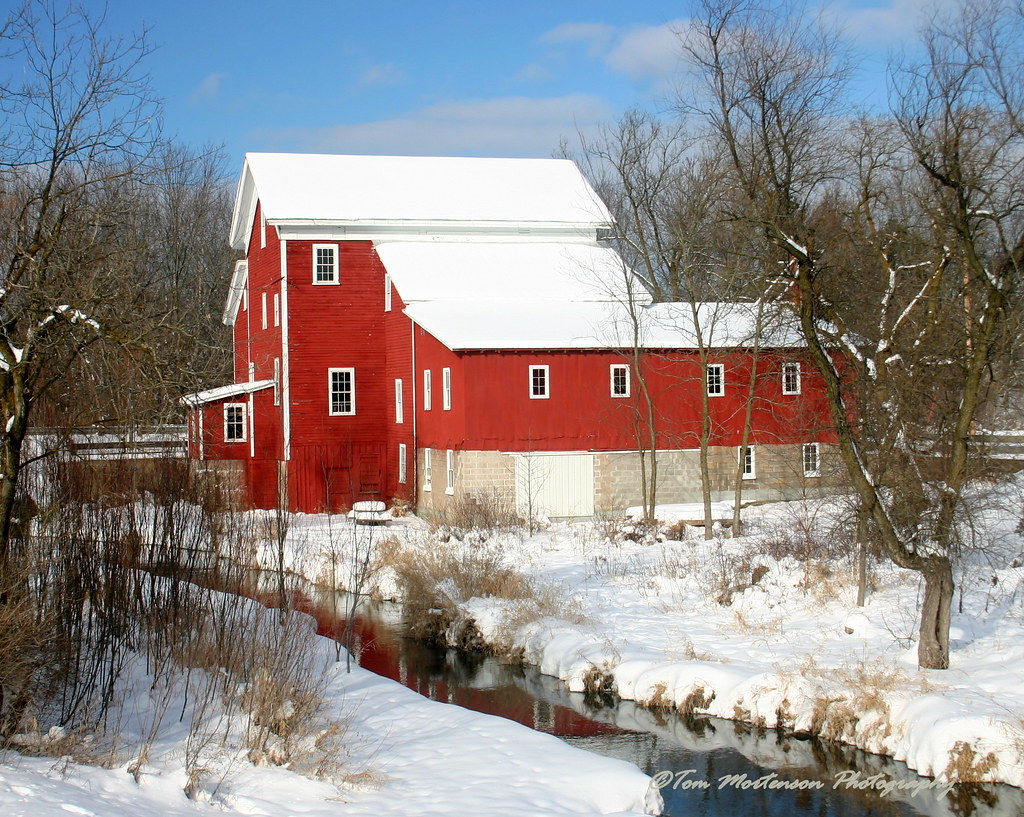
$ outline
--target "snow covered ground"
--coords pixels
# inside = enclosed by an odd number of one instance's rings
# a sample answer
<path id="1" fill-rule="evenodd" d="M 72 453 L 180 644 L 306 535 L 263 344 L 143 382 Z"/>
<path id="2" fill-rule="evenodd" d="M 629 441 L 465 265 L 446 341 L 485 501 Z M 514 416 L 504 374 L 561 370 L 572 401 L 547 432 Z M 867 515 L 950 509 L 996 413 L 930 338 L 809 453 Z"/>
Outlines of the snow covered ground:
<path id="1" fill-rule="evenodd" d="M 988 780 L 1024 787 L 1024 563 L 1022 541 L 1015 529 L 1020 519 L 1020 498 L 1016 488 L 989 496 L 991 507 L 977 516 L 956 575 L 950 670 L 919 670 L 916 664 L 916 611 L 922 591 L 918 576 L 883 561 L 872 562 L 867 604 L 857 608 L 854 547 L 837 533 L 841 502 L 803 501 L 751 508 L 745 512 L 748 535 L 740 539 L 675 539 L 677 530 L 652 536 L 621 522 L 554 524 L 535 534 L 470 532 L 443 545 L 470 553 L 496 555 L 525 573 L 547 605 L 534 605 L 532 617 L 518 601 L 493 598 L 453 598 L 463 622 L 470 619 L 486 639 L 522 653 L 527 661 L 579 691 L 595 668 L 612 679 L 621 698 L 820 735 L 901 760 L 921 774 L 945 780 Z M 419 520 L 398 519 L 383 529 L 344 529 L 324 517 L 300 516 L 293 521 L 286 560 L 291 569 L 321 583 L 328 575 L 345 587 L 349 547 L 366 544 L 366 537 L 395 537 L 406 547 L 428 551 L 442 546 Z M 374 578 L 382 595 L 398 594 L 394 574 L 386 568 Z M 659 515 L 669 523 L 687 509 L 664 508 Z"/>
<path id="2" fill-rule="evenodd" d="M 23 756 L 10 751 L 0 756 L 0 813 L 6 817 L 68 817 L 136 817 L 208 814 L 284 816 L 349 815 L 355 817 L 481 815 L 579 815 L 655 813 L 661 801 L 649 778 L 627 762 L 600 757 L 504 719 L 430 701 L 396 683 L 357 668 L 349 675 L 325 639 L 318 639 L 319 661 L 328 668 L 324 692 L 328 719 L 343 726 L 336 771 L 327 781 L 274 765 L 255 765 L 229 736 L 240 724 L 211 709 L 203 728 L 189 732 L 189 718 L 167 717 L 143 764 L 137 770 L 138 748 L 154 712 L 192 711 L 196 700 L 186 704 L 178 687 L 167 700 L 155 692 L 139 666 L 128 676 L 135 681 L 113 717 L 119 718 L 120 761 L 107 768 L 73 761 L 90 747 L 77 745 L 73 754 L 59 759 Z M 189 784 L 188 768 L 194 770 L 199 783 L 191 800 L 183 792 Z"/>

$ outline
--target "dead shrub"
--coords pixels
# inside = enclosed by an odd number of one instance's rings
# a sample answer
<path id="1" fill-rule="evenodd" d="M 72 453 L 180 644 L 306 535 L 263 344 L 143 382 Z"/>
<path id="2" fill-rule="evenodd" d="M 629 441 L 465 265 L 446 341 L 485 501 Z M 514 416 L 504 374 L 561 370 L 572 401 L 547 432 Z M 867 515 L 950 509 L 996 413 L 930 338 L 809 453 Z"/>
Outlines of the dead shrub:
<path id="1" fill-rule="evenodd" d="M 498 551 L 482 548 L 464 547 L 448 542 L 417 549 L 405 549 L 396 554 L 392 563 L 402 589 L 405 617 L 414 637 L 433 640 L 458 617 L 459 605 L 474 597 L 494 597 L 506 599 L 521 599 L 532 595 L 526 577 L 514 568 L 505 565 L 502 555 Z"/>
<path id="2" fill-rule="evenodd" d="M 593 664 L 583 676 L 583 688 L 584 699 L 587 705 L 597 708 L 612 707 L 618 703 L 617 687 L 612 673 Z"/>
<path id="3" fill-rule="evenodd" d="M 967 741 L 957 740 L 949 755 L 949 760 L 943 774 L 948 781 L 959 783 L 981 783 L 998 765 L 998 759 L 992 751 L 983 754 Z"/>
<path id="4" fill-rule="evenodd" d="M 435 535 L 443 541 L 452 538 L 462 541 L 473 539 L 481 542 L 486 541 L 495 533 L 507 533 L 521 531 L 527 522 L 516 510 L 514 498 L 507 493 L 493 490 L 489 492 L 476 492 L 460 494 L 451 500 L 444 512 L 433 525 Z"/>

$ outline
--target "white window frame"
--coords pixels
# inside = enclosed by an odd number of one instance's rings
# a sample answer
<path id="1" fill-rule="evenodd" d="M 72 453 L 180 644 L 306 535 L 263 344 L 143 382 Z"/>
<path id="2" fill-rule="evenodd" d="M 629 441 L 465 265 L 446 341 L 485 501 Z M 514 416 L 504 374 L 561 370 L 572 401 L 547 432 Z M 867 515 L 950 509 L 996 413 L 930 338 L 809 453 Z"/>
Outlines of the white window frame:
<path id="1" fill-rule="evenodd" d="M 452 495 L 455 491 L 455 471 L 454 450 L 450 449 L 446 451 L 446 483 L 445 494 Z"/>
<path id="2" fill-rule="evenodd" d="M 550 369 L 549 365 L 529 365 L 529 379 L 528 383 L 530 399 L 549 399 L 550 395 Z M 543 372 L 543 393 L 535 393 L 535 372 Z"/>
<path id="3" fill-rule="evenodd" d="M 403 388 L 403 380 L 397 377 L 394 382 L 395 394 L 395 424 L 404 424 Z"/>
<path id="4" fill-rule="evenodd" d="M 385 273 L 384 280 L 384 311 L 388 312 L 392 311 L 392 286 L 390 273 Z"/>
<path id="5" fill-rule="evenodd" d="M 268 302 L 267 293 L 263 292 L 261 295 L 262 321 L 262 329 L 266 330 L 268 327 Z"/>
<path id="6" fill-rule="evenodd" d="M 243 312 L 247 312 L 249 304 L 249 296 L 248 283 L 247 281 L 245 287 L 242 292 L 242 306 L 241 308 Z"/>
<path id="7" fill-rule="evenodd" d="M 336 244 L 329 244 L 320 243 L 312 245 L 312 283 L 315 285 L 336 285 L 340 283 L 340 277 L 339 268 L 340 264 L 339 255 L 339 246 Z M 332 270 L 321 273 L 318 269 L 319 263 L 318 256 L 320 250 L 330 250 L 333 254 Z M 331 276 L 321 278 L 320 275 Z"/>
<path id="8" fill-rule="evenodd" d="M 432 371 L 426 368 L 423 372 L 423 408 L 426 412 L 432 410 Z"/>
<path id="9" fill-rule="evenodd" d="M 423 481 L 423 488 L 424 492 L 432 492 L 432 448 L 423 448 L 424 458 Z"/>
<path id="10" fill-rule="evenodd" d="M 630 366 L 623 364 L 612 364 L 610 367 L 610 380 L 609 384 L 610 394 L 611 398 L 630 398 L 631 390 Z M 624 373 L 624 384 L 625 388 L 623 393 L 617 393 L 616 388 L 616 373 Z"/>
<path id="11" fill-rule="evenodd" d="M 224 404 L 224 443 L 244 443 L 248 441 L 248 405 L 244 403 L 233 402 Z M 240 436 L 229 436 L 229 428 L 237 424 L 240 428 Z M 240 414 L 236 419 L 232 419 L 230 415 L 237 410 Z"/>
<path id="12" fill-rule="evenodd" d="M 403 443 L 400 443 L 398 449 L 398 482 L 404 485 L 407 481 L 407 445 Z"/>
<path id="13" fill-rule="evenodd" d="M 452 407 L 452 389 L 451 368 L 442 368 L 442 408 L 446 411 L 450 411 Z"/>
<path id="14" fill-rule="evenodd" d="M 274 382 L 273 405 L 278 406 L 281 404 L 280 395 L 281 364 L 281 360 L 279 357 L 275 357 L 273 361 L 273 378 Z"/>
<path id="15" fill-rule="evenodd" d="M 712 397 L 723 396 L 725 393 L 725 368 L 724 364 L 718 363 L 711 363 L 706 365 L 705 376 L 705 384 L 707 396 Z M 712 371 L 717 372 L 717 389 L 712 391 Z"/>
<path id="16" fill-rule="evenodd" d="M 799 395 L 801 392 L 801 363 L 792 361 L 782 363 L 782 394 L 787 395 Z M 795 381 L 795 386 L 790 387 L 790 380 Z"/>
<path id="17" fill-rule="evenodd" d="M 745 480 L 751 480 L 756 479 L 756 452 L 754 446 L 749 444 L 745 447 L 739 446 L 739 454 L 743 459 L 742 478 Z"/>
<path id="18" fill-rule="evenodd" d="M 273 324 L 275 328 L 280 326 L 281 313 L 280 304 L 280 293 L 274 293 L 273 298 Z"/>
<path id="19" fill-rule="evenodd" d="M 351 367 L 338 367 L 336 368 L 329 368 L 327 374 L 328 396 L 328 406 L 329 416 L 352 416 L 356 414 L 356 388 L 355 369 Z M 335 410 L 335 384 L 334 373 L 349 373 L 349 401 L 350 405 L 349 410 Z"/>
<path id="20" fill-rule="evenodd" d="M 801 448 L 802 469 L 804 477 L 818 477 L 821 475 L 820 466 L 821 468 L 820 444 L 816 442 L 804 443 Z M 813 456 L 813 463 L 810 461 Z M 809 467 L 812 463 L 814 467 Z"/>

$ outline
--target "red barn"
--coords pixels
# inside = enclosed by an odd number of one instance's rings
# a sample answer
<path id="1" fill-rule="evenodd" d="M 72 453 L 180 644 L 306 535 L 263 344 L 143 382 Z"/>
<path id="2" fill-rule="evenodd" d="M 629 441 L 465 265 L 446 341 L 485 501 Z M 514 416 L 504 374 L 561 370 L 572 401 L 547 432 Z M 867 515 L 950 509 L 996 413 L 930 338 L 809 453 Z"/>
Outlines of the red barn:
<path id="1" fill-rule="evenodd" d="M 223 320 L 234 328 L 234 384 L 188 396 L 190 455 L 199 460 L 237 463 L 253 506 L 270 507 L 281 501 L 294 510 L 343 509 L 363 499 L 404 500 L 435 514 L 461 496 L 502 493 L 551 516 L 587 516 L 640 503 L 638 427 L 648 426 L 643 391 L 652 395 L 663 502 L 693 502 L 700 497 L 698 457 L 704 389 L 708 393 L 712 475 L 716 498 L 731 497 L 748 401 L 752 406 L 750 444 L 743 475 L 746 497 L 777 498 L 817 487 L 831 442 L 822 388 L 791 331 L 762 329 L 755 345 L 753 304 L 701 304 L 698 313 L 708 365 L 700 364 L 690 304 L 627 303 L 628 271 L 614 249 L 598 239 L 612 224 L 611 215 L 574 164 L 567 160 L 247 154 L 230 227 L 232 244 L 245 252 L 232 278 Z"/>

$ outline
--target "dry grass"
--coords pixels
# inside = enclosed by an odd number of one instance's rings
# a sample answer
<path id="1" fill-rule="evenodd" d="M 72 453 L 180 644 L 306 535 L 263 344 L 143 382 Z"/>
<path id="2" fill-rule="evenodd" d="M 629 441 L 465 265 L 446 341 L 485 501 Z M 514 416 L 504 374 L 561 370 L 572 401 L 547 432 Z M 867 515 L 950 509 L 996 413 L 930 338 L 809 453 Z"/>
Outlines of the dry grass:
<path id="1" fill-rule="evenodd" d="M 998 766 L 998 760 L 995 754 L 991 751 L 984 754 L 966 741 L 958 740 L 951 751 L 949 761 L 943 772 L 944 777 L 951 782 L 962 783 L 979 783 L 985 781 L 986 777 Z"/>

